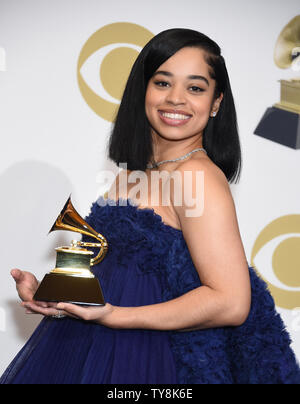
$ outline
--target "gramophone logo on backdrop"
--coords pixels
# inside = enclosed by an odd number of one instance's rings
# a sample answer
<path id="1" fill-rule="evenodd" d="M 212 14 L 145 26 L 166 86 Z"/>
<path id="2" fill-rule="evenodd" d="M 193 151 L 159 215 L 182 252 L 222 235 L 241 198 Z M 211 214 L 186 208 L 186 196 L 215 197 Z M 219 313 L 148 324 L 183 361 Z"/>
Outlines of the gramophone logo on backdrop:
<path id="1" fill-rule="evenodd" d="M 294 214 L 281 217 L 273 221 L 263 229 L 256 240 L 252 250 L 251 259 L 251 265 L 259 269 L 254 260 L 259 257 L 259 252 L 270 244 L 273 252 L 272 259 L 272 273 L 266 274 L 259 271 L 259 275 L 266 281 L 277 306 L 291 310 L 300 307 L 300 215 Z"/>
<path id="2" fill-rule="evenodd" d="M 272 107 L 268 108 L 254 133 L 257 135 L 294 149 L 300 149 L 300 77 L 290 80 L 281 80 L 281 101 Z M 281 33 L 276 43 L 274 56 L 275 62 L 278 67 L 283 69 L 292 68 L 293 71 L 300 71 L 300 14 L 288 23 Z"/>
<path id="3" fill-rule="evenodd" d="M 91 109 L 102 118 L 110 122 L 113 122 L 122 97 L 123 91 L 131 69 L 140 51 L 145 45 L 154 35 L 144 27 L 130 23 L 114 23 L 103 27 L 93 34 L 87 41 L 82 49 L 78 60 L 77 73 L 78 82 L 81 93 L 83 97 Z"/>

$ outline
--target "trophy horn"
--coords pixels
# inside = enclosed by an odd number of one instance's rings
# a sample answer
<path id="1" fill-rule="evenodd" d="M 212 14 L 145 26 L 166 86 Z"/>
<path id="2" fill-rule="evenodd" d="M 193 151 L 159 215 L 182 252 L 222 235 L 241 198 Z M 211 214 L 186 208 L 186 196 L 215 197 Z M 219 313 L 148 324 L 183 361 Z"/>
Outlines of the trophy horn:
<path id="1" fill-rule="evenodd" d="M 283 29 L 280 34 L 276 43 L 274 55 L 274 59 L 277 66 L 282 69 L 286 69 L 290 67 L 295 59 L 298 59 L 300 56 L 300 15 L 298 15 L 289 22 Z"/>
<path id="2" fill-rule="evenodd" d="M 108 245 L 107 241 L 104 236 L 96 232 L 79 214 L 75 209 L 71 201 L 71 197 L 69 197 L 63 209 L 56 220 L 49 233 L 59 230 L 65 230 L 80 233 L 96 239 L 100 243 L 91 243 L 79 241 L 74 241 L 72 246 L 89 247 L 93 247 L 100 248 L 99 253 L 95 257 L 91 259 L 90 265 L 93 266 L 101 262 L 107 253 Z"/>

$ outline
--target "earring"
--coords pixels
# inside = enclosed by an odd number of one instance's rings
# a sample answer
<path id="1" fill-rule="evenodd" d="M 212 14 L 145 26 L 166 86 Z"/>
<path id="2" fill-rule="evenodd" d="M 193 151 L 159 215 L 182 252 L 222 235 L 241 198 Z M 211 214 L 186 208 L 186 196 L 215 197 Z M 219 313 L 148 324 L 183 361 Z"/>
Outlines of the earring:
<path id="1" fill-rule="evenodd" d="M 215 116 L 216 118 L 217 112 L 213 112 L 212 115 L 213 119 Z"/>

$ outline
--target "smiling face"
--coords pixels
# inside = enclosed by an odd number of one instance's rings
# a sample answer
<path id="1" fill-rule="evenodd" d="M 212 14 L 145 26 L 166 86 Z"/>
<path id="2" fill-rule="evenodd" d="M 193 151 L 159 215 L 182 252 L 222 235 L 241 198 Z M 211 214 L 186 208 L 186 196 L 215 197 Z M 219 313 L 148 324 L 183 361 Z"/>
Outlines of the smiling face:
<path id="1" fill-rule="evenodd" d="M 219 98 L 215 99 L 215 88 L 216 84 L 215 80 L 211 78 L 209 71 L 210 67 L 205 60 L 205 55 L 204 51 L 198 48 L 187 47 L 182 49 L 176 53 L 160 66 L 149 81 L 147 88 L 145 100 L 145 109 L 152 131 L 152 135 L 161 137 L 167 140 L 182 140 L 197 136 L 202 144 L 202 135 L 210 116 L 214 113 L 218 111 L 222 98 L 222 93 Z"/>

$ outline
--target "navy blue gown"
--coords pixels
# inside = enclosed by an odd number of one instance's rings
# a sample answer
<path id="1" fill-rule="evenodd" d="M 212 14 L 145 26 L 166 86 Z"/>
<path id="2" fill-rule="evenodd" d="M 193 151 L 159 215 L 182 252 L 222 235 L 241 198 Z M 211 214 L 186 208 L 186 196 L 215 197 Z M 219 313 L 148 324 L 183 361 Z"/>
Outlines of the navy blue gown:
<path id="1" fill-rule="evenodd" d="M 300 372 L 299 365 L 290 346 L 291 341 L 279 314 L 275 310 L 274 302 L 266 287 L 253 268 L 249 267 L 252 289 L 252 307 L 247 321 L 239 327 L 227 327 L 185 332 L 145 330 L 118 330 L 91 323 L 69 318 L 60 319 L 44 318 L 29 340 L 12 362 L 0 379 L 0 384 L 196 384 L 300 384 Z M 162 218 L 151 209 L 139 209 L 131 200 L 119 199 L 117 203 L 101 198 L 92 207 L 91 213 L 87 219 L 88 223 L 108 240 L 109 250 L 103 261 L 92 269 L 99 279 L 107 302 L 119 306 L 137 306 L 158 303 L 173 299 L 201 285 L 200 281 L 181 231 L 163 223 Z"/>

